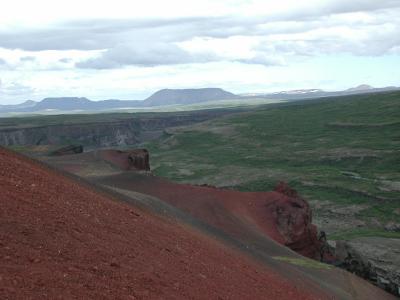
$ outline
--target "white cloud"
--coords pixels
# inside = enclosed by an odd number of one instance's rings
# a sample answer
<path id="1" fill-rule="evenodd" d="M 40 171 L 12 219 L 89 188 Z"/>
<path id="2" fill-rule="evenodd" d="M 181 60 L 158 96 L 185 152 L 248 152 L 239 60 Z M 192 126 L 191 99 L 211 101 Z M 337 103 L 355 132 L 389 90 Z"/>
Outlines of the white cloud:
<path id="1" fill-rule="evenodd" d="M 144 94 L 143 90 L 153 90 L 157 87 L 224 86 L 240 89 L 260 87 L 262 81 L 267 90 L 272 82 L 276 88 L 290 88 L 302 84 L 319 85 L 324 82 L 343 83 L 343 76 L 321 73 L 308 79 L 309 83 L 291 75 L 299 72 L 298 65 L 312 69 L 312 63 L 322 57 L 321 65 L 333 58 L 349 55 L 355 58 L 364 57 L 364 62 L 372 67 L 379 57 L 386 58 L 394 62 L 398 61 L 400 53 L 400 0 L 328 0 L 324 1 L 272 0 L 202 0 L 139 1 L 133 0 L 96 1 L 88 0 L 52 1 L 46 0 L 31 1 L 13 0 L 2 6 L 0 13 L 0 66 L 3 82 L 12 82 L 31 87 L 24 91 L 34 97 L 40 97 L 52 93 L 64 93 L 79 92 L 83 96 L 99 98 L 116 90 L 126 98 Z M 394 80 L 387 75 L 396 72 L 394 64 L 386 64 L 380 76 L 389 82 Z M 348 73 L 352 65 L 351 60 L 347 66 L 334 66 Z M 364 76 L 361 72 L 353 74 L 361 80 Z M 17 99 L 17 93 L 14 98 L 10 93 L 8 99 Z"/>
<path id="2" fill-rule="evenodd" d="M 0 96 L 3 97 L 25 96 L 31 95 L 34 91 L 34 89 L 28 86 L 21 84 L 17 82 L 12 82 L 8 84 L 0 80 Z"/>

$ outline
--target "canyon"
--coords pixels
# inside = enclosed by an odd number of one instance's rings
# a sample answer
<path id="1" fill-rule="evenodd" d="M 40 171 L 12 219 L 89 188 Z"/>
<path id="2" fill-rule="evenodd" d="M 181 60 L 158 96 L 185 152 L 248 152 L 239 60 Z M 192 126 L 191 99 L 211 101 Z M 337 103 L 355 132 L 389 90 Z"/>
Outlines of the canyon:
<path id="1" fill-rule="evenodd" d="M 16 123 L 8 124 L 6 119 L 0 120 L 0 145 L 7 146 L 46 145 L 81 144 L 85 146 L 98 147 L 102 147 L 135 145 L 161 136 L 166 128 L 181 126 L 202 122 L 229 114 L 236 110 L 206 110 L 180 113 L 167 113 L 155 115 L 144 115 L 139 117 L 134 114 L 127 114 L 122 118 L 118 115 L 92 115 L 91 121 L 85 121 L 86 116 L 78 117 L 77 122 L 60 122 L 47 124 L 45 117 L 41 120 L 39 116 L 34 119 L 39 121 L 34 124 L 27 123 L 27 124 Z M 68 119 L 68 117 L 60 117 L 60 119 Z"/>

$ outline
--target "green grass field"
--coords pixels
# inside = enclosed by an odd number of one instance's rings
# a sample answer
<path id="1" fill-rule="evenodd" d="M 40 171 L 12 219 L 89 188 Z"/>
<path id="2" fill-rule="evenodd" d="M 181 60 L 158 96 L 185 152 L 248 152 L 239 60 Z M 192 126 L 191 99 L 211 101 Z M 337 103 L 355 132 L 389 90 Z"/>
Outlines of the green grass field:
<path id="1" fill-rule="evenodd" d="M 308 200 L 329 203 L 334 207 L 343 207 L 347 205 L 357 205 L 362 208 L 353 213 L 355 218 L 365 223 L 362 234 L 366 234 L 365 230 L 372 230 L 376 236 L 388 234 L 382 229 L 388 222 L 400 222 L 400 92 L 384 93 L 266 105 L 254 111 L 233 115 L 204 123 L 167 131 L 161 139 L 146 145 L 150 150 L 153 169 L 156 174 L 179 182 L 204 183 L 247 191 L 269 190 L 280 180 L 287 181 Z M 352 235 L 352 231 L 341 229 L 339 225 L 334 234 Z M 359 229 L 354 228 L 355 236 Z"/>

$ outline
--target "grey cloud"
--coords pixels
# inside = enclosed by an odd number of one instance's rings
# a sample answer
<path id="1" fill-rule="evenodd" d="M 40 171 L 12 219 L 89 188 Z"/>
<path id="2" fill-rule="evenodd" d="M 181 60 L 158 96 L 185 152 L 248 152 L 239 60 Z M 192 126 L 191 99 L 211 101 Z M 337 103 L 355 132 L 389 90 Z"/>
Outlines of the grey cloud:
<path id="1" fill-rule="evenodd" d="M 68 63 L 72 62 L 72 59 L 70 58 L 63 58 L 58 60 L 60 61 L 58 62 L 64 63 Z"/>
<path id="2" fill-rule="evenodd" d="M 255 36 L 265 39 L 272 35 L 304 33 L 317 29 L 326 29 L 343 25 L 333 17 L 338 14 L 363 11 L 373 13 L 377 17 L 370 21 L 376 26 L 392 24 L 395 30 L 382 27 L 381 31 L 361 40 L 351 41 L 339 36 L 325 36 L 312 40 L 291 40 L 271 41 L 269 46 L 256 48 L 257 55 L 248 59 L 240 58 L 236 60 L 243 63 L 269 65 L 280 64 L 284 55 L 315 55 L 319 53 L 350 52 L 359 55 L 381 55 L 399 47 L 400 43 L 397 38 L 399 30 L 398 14 L 400 10 L 400 1 L 396 0 L 334 0 L 323 1 L 314 7 L 307 7 L 307 1 L 292 10 L 271 16 L 250 18 L 233 16 L 138 20 L 83 20 L 66 23 L 44 30 L 29 30 L 17 32 L 0 32 L 0 47 L 35 51 L 48 50 L 105 50 L 100 56 L 76 63 L 76 67 L 81 68 L 106 69 L 122 67 L 128 65 L 149 66 L 207 62 L 226 59 L 209 53 L 193 54 L 180 49 L 176 44 L 197 37 L 206 37 L 222 39 L 238 35 Z M 359 24 L 355 21 L 350 20 L 343 26 L 370 26 L 370 24 Z M 59 61 L 65 63 L 72 62 L 66 58 Z"/>
<path id="3" fill-rule="evenodd" d="M 80 62 L 75 65 L 79 68 L 108 69 L 122 67 L 127 65 L 146 66 L 166 65 L 205 62 L 217 60 L 218 58 L 211 54 L 202 54 L 194 55 L 187 52 L 172 43 L 152 43 L 145 45 L 140 44 L 132 45 L 121 45 L 106 51 L 99 57 Z"/>
<path id="4" fill-rule="evenodd" d="M 346 0 L 338 0 L 334 1 L 327 1 L 327 5 L 322 5 L 325 7 L 325 11 L 329 13 L 340 13 L 359 12 L 363 12 L 374 11 L 384 9 L 400 7 L 400 2 L 397 0 L 354 0 L 350 1 Z"/>
<path id="5" fill-rule="evenodd" d="M 71 22 L 59 25 L 53 28 L 38 30 L 26 30 L 18 32 L 0 32 L 0 47 L 12 49 L 21 49 L 30 51 L 53 50 L 94 50 L 107 49 L 127 38 L 131 40 L 138 38 L 141 39 L 145 35 L 149 34 L 163 40 L 178 40 L 185 36 L 190 36 L 192 32 L 184 34 L 182 28 L 199 25 L 209 19 L 207 18 L 176 18 L 178 19 L 130 20 L 132 19 L 120 20 L 102 20 L 78 21 Z"/>
<path id="6" fill-rule="evenodd" d="M 341 36 L 340 33 L 334 34 L 328 34 L 314 38 L 286 40 L 284 39 L 278 41 L 274 41 L 270 43 L 267 42 L 258 46 L 255 50 L 266 53 L 274 54 L 310 56 L 325 54 L 350 53 L 357 56 L 378 56 L 392 53 L 397 53 L 400 45 L 400 22 L 387 28 L 380 25 L 370 25 L 365 31 L 369 33 L 359 38 L 347 37 Z"/>
<path id="7" fill-rule="evenodd" d="M 326 0 L 316 4 L 313 2 L 302 1 L 298 7 L 287 12 L 283 12 L 275 15 L 267 19 L 270 21 L 308 21 L 339 14 L 353 13 L 358 12 L 375 12 L 387 9 L 393 9 L 400 8 L 400 1 L 396 0 L 351 0 L 353 1 L 345 0 Z"/>
<path id="8" fill-rule="evenodd" d="M 36 59 L 35 57 L 31 56 L 23 56 L 25 57 L 21 57 L 20 60 L 22 62 L 28 62 L 35 61 Z"/>
<path id="9" fill-rule="evenodd" d="M 79 63 L 75 66 L 82 68 L 92 68 L 97 69 L 116 68 L 128 65 L 148 66 L 205 62 L 224 60 L 236 61 L 247 64 L 257 64 L 268 66 L 284 64 L 285 56 L 311 56 L 320 54 L 345 53 L 352 53 L 356 55 L 382 55 L 391 51 L 400 45 L 400 36 L 396 33 L 400 32 L 400 21 L 392 21 L 389 27 L 385 26 L 387 20 L 384 15 L 381 19 L 377 18 L 370 24 L 351 24 L 356 29 L 364 30 L 368 35 L 361 38 L 346 38 L 337 33 L 328 32 L 318 37 L 288 40 L 284 37 L 280 40 L 272 40 L 268 37 L 282 33 L 290 38 L 293 33 L 295 39 L 297 34 L 310 33 L 325 26 L 324 30 L 341 26 L 340 22 L 333 18 L 303 22 L 281 22 L 258 25 L 252 27 L 251 33 L 266 41 L 254 49 L 256 53 L 252 58 L 245 58 L 229 59 L 208 53 L 194 55 L 184 51 L 171 42 L 165 27 L 156 32 L 150 32 L 142 37 L 137 37 L 138 43 L 133 46 L 121 44 L 104 52 L 102 56 Z M 216 38 L 225 38 L 226 31 L 222 30 L 225 20 L 213 20 L 196 33 L 200 36 L 212 36 Z M 240 28 L 233 26 L 227 31 L 234 36 L 240 32 Z M 179 38 L 183 39 L 195 36 L 196 28 L 185 31 L 190 34 Z M 154 43 L 159 34 L 161 42 Z M 202 35 L 203 31 L 207 31 L 207 35 Z M 389 15 L 390 20 L 394 17 Z M 250 23 L 245 26 L 252 26 Z"/>
<path id="10" fill-rule="evenodd" d="M 276 55 L 270 56 L 266 54 L 261 52 L 250 58 L 235 60 L 246 64 L 255 64 L 267 66 L 277 66 L 284 65 L 284 60 L 278 55 Z"/>
<path id="11" fill-rule="evenodd" d="M 83 31 L 72 29 L 62 29 L 56 28 L 54 29 L 50 29 L 43 31 L 27 31 L 14 33 L 10 32 L 4 33 L 0 33 L 0 47 L 11 49 L 20 49 L 30 51 L 55 50 L 67 50 L 76 49 L 87 50 L 100 49 L 103 47 L 110 47 L 113 43 L 113 37 L 106 34 L 101 34 L 97 35 L 89 31 L 81 30 Z"/>
<path id="12" fill-rule="evenodd" d="M 76 21 L 63 24 L 47 29 L 0 32 L 0 47 L 13 49 L 17 48 L 25 50 L 37 51 L 44 50 L 69 50 L 73 49 L 90 50 L 109 49 L 125 40 L 130 41 L 140 39 L 147 36 L 158 40 L 176 42 L 183 41 L 196 36 L 205 36 L 219 38 L 223 38 L 235 35 L 256 35 L 274 32 L 281 30 L 300 30 L 304 26 L 310 26 L 310 22 L 316 21 L 320 18 L 336 14 L 363 11 L 372 11 L 400 7 L 400 1 L 394 0 L 355 0 L 351 1 L 345 0 L 338 0 L 334 1 L 324 1 L 316 7 L 309 7 L 302 5 L 287 12 L 264 17 L 239 17 L 235 16 L 179 18 L 165 19 L 150 19 L 100 20 L 102 19 Z M 284 25 L 285 22 L 297 22 L 300 28 Z M 275 25 L 282 28 L 274 28 Z M 302 26 L 300 22 L 305 22 Z M 262 25 L 267 25 L 264 29 Z"/>
<path id="13" fill-rule="evenodd" d="M 80 68 L 99 69 L 108 69 L 119 68 L 130 65 L 149 67 L 161 65 L 173 65 L 193 63 L 202 63 L 220 61 L 227 61 L 238 62 L 248 64 L 256 64 L 268 66 L 284 65 L 283 59 L 279 56 L 268 55 L 260 51 L 250 58 L 237 58 L 239 59 L 221 57 L 211 53 L 200 53 L 192 54 L 182 49 L 175 45 L 166 43 L 154 43 L 150 45 L 127 46 L 123 45 L 118 46 L 103 53 L 101 56 L 77 63 L 76 67 Z"/>
<path id="14" fill-rule="evenodd" d="M 0 59 L 0 69 L 5 70 L 6 70 L 10 69 L 10 65 L 9 64 L 5 59 L 1 58 Z"/>
<path id="15" fill-rule="evenodd" d="M 30 87 L 16 82 L 12 82 L 11 84 L 7 85 L 6 85 L 0 81 L 0 95 L 10 96 L 29 95 L 33 93 L 34 91 L 34 89 Z"/>

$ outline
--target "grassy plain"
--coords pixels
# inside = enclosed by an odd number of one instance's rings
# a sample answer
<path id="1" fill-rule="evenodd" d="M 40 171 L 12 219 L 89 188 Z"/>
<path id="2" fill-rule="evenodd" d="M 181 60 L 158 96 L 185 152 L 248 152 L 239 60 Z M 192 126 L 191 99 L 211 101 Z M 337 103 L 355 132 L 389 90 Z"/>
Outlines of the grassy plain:
<path id="1" fill-rule="evenodd" d="M 280 180 L 286 181 L 310 201 L 315 209 L 316 218 L 327 231 L 337 236 L 389 235 L 393 237 L 400 237 L 400 233 L 387 233 L 383 227 L 391 222 L 400 223 L 400 92 L 395 92 L 320 99 L 267 105 L 250 112 L 241 113 L 195 125 L 167 130 L 162 138 L 146 145 L 150 150 L 153 169 L 156 174 L 176 181 L 221 186 L 246 191 L 270 190 Z"/>

